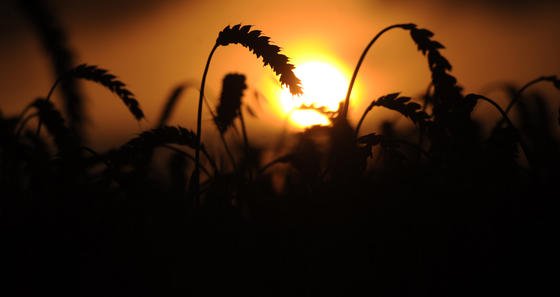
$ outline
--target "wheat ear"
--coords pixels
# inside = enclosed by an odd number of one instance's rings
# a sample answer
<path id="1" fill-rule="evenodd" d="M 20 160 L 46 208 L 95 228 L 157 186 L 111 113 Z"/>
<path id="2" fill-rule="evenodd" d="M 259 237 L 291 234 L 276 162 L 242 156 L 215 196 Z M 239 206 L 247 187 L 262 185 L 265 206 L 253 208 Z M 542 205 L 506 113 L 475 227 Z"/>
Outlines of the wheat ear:
<path id="1" fill-rule="evenodd" d="M 279 77 L 281 83 L 289 87 L 291 93 L 297 95 L 302 93 L 300 85 L 300 81 L 293 72 L 294 66 L 289 63 L 288 57 L 280 53 L 280 47 L 270 44 L 270 38 L 261 34 L 262 32 L 258 30 L 252 30 L 250 25 L 242 26 L 239 24 L 232 27 L 227 25 L 218 35 L 218 37 L 208 57 L 203 74 L 200 89 L 197 116 L 197 124 L 196 139 L 199 144 L 201 141 L 202 108 L 204 95 L 204 88 L 208 71 L 212 57 L 219 46 L 226 46 L 232 44 L 240 44 L 249 49 L 258 57 L 262 57 L 264 65 L 270 65 L 273 70 Z M 195 171 L 193 177 L 195 196 L 195 206 L 198 205 L 199 195 L 199 172 L 200 150 L 197 148 L 195 152 Z"/>

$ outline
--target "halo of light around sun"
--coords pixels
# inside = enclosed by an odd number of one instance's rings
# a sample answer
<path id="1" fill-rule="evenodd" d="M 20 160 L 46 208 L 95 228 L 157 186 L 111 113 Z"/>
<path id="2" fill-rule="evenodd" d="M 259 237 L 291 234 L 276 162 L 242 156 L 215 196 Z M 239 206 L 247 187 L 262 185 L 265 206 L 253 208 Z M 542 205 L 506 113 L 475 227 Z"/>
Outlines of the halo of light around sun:
<path id="1" fill-rule="evenodd" d="M 300 78 L 303 90 L 303 95 L 299 96 L 292 96 L 287 88 L 282 88 L 279 95 L 280 105 L 283 113 L 288 116 L 291 124 L 297 127 L 303 128 L 315 125 L 328 125 L 330 122 L 326 115 L 315 110 L 311 109 L 302 109 L 302 106 L 322 108 L 327 111 L 337 111 L 340 103 L 344 100 L 348 86 L 349 80 L 343 71 L 338 67 L 331 63 L 323 61 L 308 61 L 296 65 L 294 71 L 297 77 Z"/>

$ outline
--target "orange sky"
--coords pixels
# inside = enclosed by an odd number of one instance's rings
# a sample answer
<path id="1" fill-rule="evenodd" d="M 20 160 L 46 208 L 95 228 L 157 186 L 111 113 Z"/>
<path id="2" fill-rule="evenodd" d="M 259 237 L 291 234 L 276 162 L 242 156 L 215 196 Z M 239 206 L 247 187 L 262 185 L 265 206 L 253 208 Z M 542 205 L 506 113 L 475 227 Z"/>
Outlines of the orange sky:
<path id="1" fill-rule="evenodd" d="M 70 37 L 69 41 L 78 56 L 77 62 L 93 64 L 109 69 L 123 80 L 137 96 L 147 115 L 147 121 L 138 125 L 114 96 L 94 85 L 84 84 L 88 100 L 91 136 L 95 146 L 115 145 L 155 123 L 164 99 L 177 83 L 200 80 L 205 61 L 218 32 L 226 25 L 239 23 L 253 24 L 295 60 L 318 55 L 332 57 L 351 72 L 363 48 L 377 31 L 394 23 L 413 22 L 436 33 L 435 39 L 448 46 L 444 53 L 454 66 L 454 73 L 466 90 L 476 92 L 491 83 L 502 81 L 524 82 L 540 75 L 560 74 L 559 7 L 552 2 L 528 9 L 523 6 L 510 7 L 506 10 L 477 4 L 469 6 L 441 4 L 446 1 L 411 1 L 284 1 L 276 3 L 268 1 L 147 1 L 139 7 L 130 7 L 134 1 L 96 1 L 85 1 L 80 4 L 61 0 L 52 2 Z M 4 25 L 0 41 L 2 45 L 0 60 L 4 70 L 0 73 L 1 108 L 4 113 L 15 114 L 35 97 L 44 96 L 52 82 L 50 67 L 30 26 L 9 4 L 2 4 Z M 358 81 L 362 102 L 354 106 L 352 116 L 355 121 L 369 100 L 390 92 L 400 91 L 412 97 L 423 91 L 430 80 L 426 62 L 405 33 L 396 31 L 381 38 L 363 64 Z M 207 95 L 213 101 L 219 93 L 219 85 L 224 74 L 233 71 L 247 74 L 248 96 L 256 89 L 269 97 L 273 73 L 239 45 L 218 49 L 208 76 Z M 188 91 L 171 122 L 193 128 L 196 93 Z M 281 120 L 264 105 L 259 123 L 249 120 L 249 134 L 272 138 L 262 127 L 278 127 Z"/>

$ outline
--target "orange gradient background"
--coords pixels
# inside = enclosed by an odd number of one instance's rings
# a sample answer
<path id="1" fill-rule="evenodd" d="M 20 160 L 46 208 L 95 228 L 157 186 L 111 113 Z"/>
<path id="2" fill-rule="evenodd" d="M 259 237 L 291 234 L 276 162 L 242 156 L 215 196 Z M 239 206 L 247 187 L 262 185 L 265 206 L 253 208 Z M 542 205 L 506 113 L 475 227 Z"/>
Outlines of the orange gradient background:
<path id="1" fill-rule="evenodd" d="M 50 1 L 51 6 L 68 33 L 69 43 L 77 55 L 76 62 L 97 65 L 114 73 L 134 92 L 148 119 L 138 124 L 115 96 L 100 87 L 87 82 L 82 84 L 87 97 L 88 131 L 93 147 L 106 148 L 120 144 L 130 137 L 154 125 L 166 97 L 178 83 L 191 82 L 198 87 L 206 59 L 219 31 L 229 24 L 252 24 L 283 49 L 296 65 L 308 61 L 324 61 L 333 65 L 349 78 L 364 47 L 378 31 L 391 24 L 411 22 L 435 32 L 435 38 L 448 48 L 442 52 L 454 66 L 453 73 L 467 92 L 489 91 L 499 102 L 505 102 L 499 92 L 491 92 L 492 84 L 499 82 L 513 82 L 519 84 L 541 75 L 560 74 L 560 25 L 560 5 L 545 1 L 525 6 L 519 1 L 489 6 L 480 0 L 468 5 L 459 5 L 460 1 L 281 1 L 143 1 L 141 5 L 134 1 Z M 32 28 L 13 3 L 7 2 L 0 6 L 4 23 L 1 37 L 0 108 L 4 114 L 14 115 L 33 99 L 45 95 L 53 81 L 50 64 Z M 350 112 L 351 121 L 356 122 L 368 102 L 384 94 L 398 91 L 407 96 L 417 97 L 424 91 L 430 80 L 426 61 L 405 32 L 393 31 L 381 38 L 368 55 L 359 74 Z M 228 71 L 246 74 L 249 88 L 245 93 L 246 99 L 260 117 L 248 119 L 249 134 L 253 141 L 264 143 L 275 139 L 284 125 L 279 84 L 271 69 L 262 67 L 262 62 L 241 46 L 220 47 L 213 58 L 207 81 L 206 93 L 211 102 L 216 102 L 222 78 Z M 183 96 L 170 122 L 194 129 L 197 91 L 191 88 Z M 372 130 L 380 120 L 396 117 L 390 112 L 376 111 L 364 125 Z M 481 106 L 475 112 L 475 117 L 484 118 L 496 116 L 493 112 Z M 211 121 L 206 113 L 205 139 L 212 137 Z M 543 92 L 551 91 L 543 86 Z"/>

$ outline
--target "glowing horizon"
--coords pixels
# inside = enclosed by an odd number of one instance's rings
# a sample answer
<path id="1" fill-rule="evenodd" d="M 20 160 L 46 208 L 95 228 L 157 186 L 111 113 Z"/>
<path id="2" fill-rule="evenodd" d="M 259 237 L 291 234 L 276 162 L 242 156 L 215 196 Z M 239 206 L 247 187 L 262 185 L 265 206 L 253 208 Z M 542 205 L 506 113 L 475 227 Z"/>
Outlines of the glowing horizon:
<path id="1" fill-rule="evenodd" d="M 333 59 L 317 56 L 308 58 L 296 64 L 295 73 L 301 80 L 304 94 L 300 96 L 292 96 L 287 88 L 283 88 L 278 91 L 275 97 L 279 100 L 279 105 L 277 109 L 281 116 L 287 117 L 290 124 L 297 128 L 303 128 L 315 125 L 328 125 L 330 122 L 326 115 L 318 111 L 311 109 L 302 109 L 302 107 L 316 107 L 328 112 L 337 112 L 340 103 L 345 99 L 350 76 L 347 70 Z"/>

